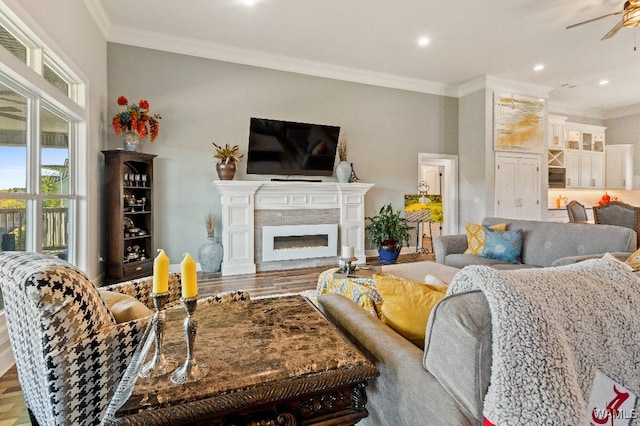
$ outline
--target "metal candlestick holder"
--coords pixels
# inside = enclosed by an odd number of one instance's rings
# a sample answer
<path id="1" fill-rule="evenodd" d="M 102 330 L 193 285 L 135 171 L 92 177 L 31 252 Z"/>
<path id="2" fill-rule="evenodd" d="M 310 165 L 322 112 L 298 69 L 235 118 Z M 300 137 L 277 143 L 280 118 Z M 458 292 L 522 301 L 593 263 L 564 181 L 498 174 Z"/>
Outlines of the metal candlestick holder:
<path id="1" fill-rule="evenodd" d="M 196 309 L 198 297 L 197 296 L 190 298 L 182 298 L 187 316 L 184 321 L 184 328 L 187 345 L 187 356 L 183 365 L 174 371 L 171 375 L 171 382 L 178 384 L 185 384 L 195 382 L 205 377 L 208 371 L 208 366 L 205 364 L 198 364 L 195 358 L 194 350 L 194 346 L 197 328 L 197 320 L 193 315 Z"/>
<path id="2" fill-rule="evenodd" d="M 139 374 L 141 378 L 153 378 L 162 376 L 168 373 L 174 369 L 176 365 L 175 360 L 166 358 L 162 352 L 163 334 L 165 319 L 165 312 L 163 309 L 170 293 L 166 293 L 152 293 L 151 295 L 155 309 L 155 312 L 151 319 L 151 323 L 155 337 L 155 352 L 152 359 L 143 366 Z"/>
<path id="3" fill-rule="evenodd" d="M 355 257 L 347 258 L 343 258 L 341 257 L 340 259 L 341 273 L 346 274 L 354 274 L 355 272 L 356 266 L 354 262 L 358 259 Z"/>

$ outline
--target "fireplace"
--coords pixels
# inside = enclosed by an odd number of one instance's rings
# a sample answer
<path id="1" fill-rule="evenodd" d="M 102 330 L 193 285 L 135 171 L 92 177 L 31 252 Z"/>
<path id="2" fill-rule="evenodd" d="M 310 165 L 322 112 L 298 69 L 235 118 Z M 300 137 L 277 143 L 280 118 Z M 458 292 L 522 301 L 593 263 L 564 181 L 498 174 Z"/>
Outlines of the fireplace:
<path id="1" fill-rule="evenodd" d="M 364 244 L 364 195 L 374 185 L 361 183 L 278 181 L 213 181 L 221 196 L 222 214 L 223 276 L 253 273 L 261 271 L 337 264 L 338 245 L 354 246 L 357 263 L 366 263 Z"/>
<path id="2" fill-rule="evenodd" d="M 317 225 L 296 225 L 266 226 L 262 228 L 262 262 L 274 261 L 317 258 L 324 257 L 331 257 L 337 255 L 337 246 L 338 224 L 321 224 Z"/>

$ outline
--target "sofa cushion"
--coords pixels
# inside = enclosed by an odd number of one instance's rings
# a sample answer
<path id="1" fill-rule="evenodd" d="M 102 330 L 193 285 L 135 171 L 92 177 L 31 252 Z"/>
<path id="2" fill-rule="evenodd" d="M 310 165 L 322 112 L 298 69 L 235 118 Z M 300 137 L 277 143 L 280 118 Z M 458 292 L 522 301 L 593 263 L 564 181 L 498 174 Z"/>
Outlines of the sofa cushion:
<path id="1" fill-rule="evenodd" d="M 445 296 L 447 287 L 435 285 L 419 283 L 388 275 L 373 274 L 375 285 L 383 300 L 381 308 L 384 322 L 397 332 L 420 348 L 424 347 L 425 332 L 428 318 L 434 306 Z"/>
<path id="2" fill-rule="evenodd" d="M 602 254 L 606 252 L 632 252 L 636 250 L 636 237 L 635 232 L 627 228 L 610 225 L 601 225 L 570 223 L 560 223 L 525 220 L 518 220 L 493 217 L 486 217 L 482 223 L 485 227 L 507 222 L 507 230 L 522 229 L 522 264 L 545 267 L 551 266 L 554 261 L 562 257 L 583 255 Z"/>
<path id="3" fill-rule="evenodd" d="M 457 268 L 463 268 L 470 265 L 483 265 L 492 266 L 503 263 L 506 264 L 509 262 L 506 262 L 494 259 L 483 257 L 479 255 L 469 254 L 450 254 L 446 256 L 446 265 Z"/>
<path id="4" fill-rule="evenodd" d="M 494 259 L 501 260 L 512 263 L 521 263 L 522 239 L 522 229 L 507 231 L 498 231 L 494 230 L 489 227 L 484 227 L 485 239 L 485 244 L 482 252 L 482 256 Z"/>
<path id="5" fill-rule="evenodd" d="M 114 317 L 116 323 L 122 323 L 146 317 L 152 315 L 153 311 L 134 297 L 126 294 L 100 289 L 99 288 L 99 293 Z"/>
<path id="6" fill-rule="evenodd" d="M 485 234 L 483 226 L 479 224 L 471 223 L 466 223 L 465 228 L 467 235 L 467 248 L 464 254 L 481 254 L 484 248 L 485 244 Z M 502 231 L 506 230 L 506 223 L 499 224 L 491 225 L 491 229 Z"/>
<path id="7" fill-rule="evenodd" d="M 483 399 L 489 386 L 492 358 L 492 346 L 491 317 L 488 304 L 484 294 L 479 291 L 474 291 L 445 297 L 433 309 L 427 325 L 423 362 L 425 369 L 431 373 L 457 402 L 476 418 L 482 418 Z"/>

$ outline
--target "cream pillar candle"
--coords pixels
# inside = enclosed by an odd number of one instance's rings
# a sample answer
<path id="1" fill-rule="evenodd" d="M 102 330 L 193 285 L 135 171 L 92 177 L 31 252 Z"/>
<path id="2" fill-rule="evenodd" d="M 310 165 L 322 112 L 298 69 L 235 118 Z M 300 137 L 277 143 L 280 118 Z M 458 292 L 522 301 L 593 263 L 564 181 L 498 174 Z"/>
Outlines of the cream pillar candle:
<path id="1" fill-rule="evenodd" d="M 355 257 L 355 250 L 353 246 L 342 246 L 341 255 L 342 259 L 350 259 L 354 257 Z"/>
<path id="2" fill-rule="evenodd" d="M 170 260 L 162 249 L 158 249 L 158 256 L 154 259 L 153 275 L 153 279 L 152 292 L 155 294 L 162 294 L 168 292 L 168 284 L 169 270 Z"/>
<path id="3" fill-rule="evenodd" d="M 183 260 L 181 264 L 182 298 L 192 298 L 198 296 L 197 280 L 196 267 L 196 263 L 189 253 L 186 253 Z"/>

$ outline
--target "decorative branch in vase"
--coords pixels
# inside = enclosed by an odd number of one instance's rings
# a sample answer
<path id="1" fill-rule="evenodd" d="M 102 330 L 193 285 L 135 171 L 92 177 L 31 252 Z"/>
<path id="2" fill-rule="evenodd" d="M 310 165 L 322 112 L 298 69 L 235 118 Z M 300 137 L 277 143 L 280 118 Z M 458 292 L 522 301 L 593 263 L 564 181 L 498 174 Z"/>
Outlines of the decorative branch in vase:
<path id="1" fill-rule="evenodd" d="M 347 160 L 348 144 L 347 140 L 345 136 L 341 134 L 339 138 L 337 147 L 337 151 L 339 162 L 336 167 L 336 177 L 339 182 L 343 183 L 347 183 L 350 181 L 351 171 L 351 166 Z"/>
<path id="2" fill-rule="evenodd" d="M 221 180 L 232 180 L 236 171 L 236 165 L 244 156 L 244 154 L 239 154 L 239 149 L 238 144 L 232 147 L 226 143 L 224 148 L 218 145 L 214 142 L 211 142 L 215 148 L 215 151 L 213 157 L 218 160 L 216 167 L 218 175 Z"/>
<path id="3" fill-rule="evenodd" d="M 212 213 L 209 214 L 205 215 L 205 224 L 207 235 L 207 242 L 200 247 L 198 251 L 198 259 L 202 272 L 219 272 L 223 258 L 223 247 L 215 238 L 215 227 L 217 223 L 217 217 Z"/>

